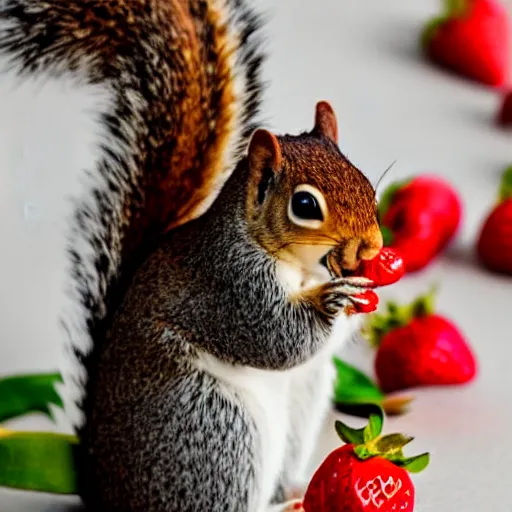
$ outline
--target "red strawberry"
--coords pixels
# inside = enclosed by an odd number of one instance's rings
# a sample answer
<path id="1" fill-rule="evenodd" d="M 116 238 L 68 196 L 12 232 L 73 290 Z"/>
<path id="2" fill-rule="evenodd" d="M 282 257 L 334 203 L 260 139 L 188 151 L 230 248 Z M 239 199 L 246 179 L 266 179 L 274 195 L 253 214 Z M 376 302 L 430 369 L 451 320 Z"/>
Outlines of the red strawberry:
<path id="1" fill-rule="evenodd" d="M 427 26 L 422 35 L 423 48 L 430 59 L 434 62 L 463 76 L 482 83 L 494 86 L 502 85 L 508 79 L 510 58 L 509 53 L 509 45 L 510 32 L 508 16 L 506 9 L 498 0 L 445 0 L 445 11 L 443 15 L 431 21 Z"/>
<path id="2" fill-rule="evenodd" d="M 385 246 L 376 257 L 371 260 L 363 260 L 356 271 L 355 275 L 367 278 L 371 280 L 378 286 L 386 286 L 394 283 L 400 280 L 405 273 L 405 266 L 402 258 L 396 250 Z"/>
<path id="3" fill-rule="evenodd" d="M 414 510 L 415 494 L 414 487 L 408 472 L 420 472 L 429 464 L 429 454 L 425 453 L 416 457 L 406 458 L 403 453 L 403 447 L 414 439 L 400 434 L 381 435 L 383 420 L 383 414 L 380 409 L 377 414 L 372 414 L 368 425 L 363 429 L 354 430 L 337 420 L 335 426 L 339 436 L 346 444 L 330 453 L 318 468 L 310 482 L 303 503 L 304 512 L 382 512 L 401 511 L 410 512 Z"/>
<path id="4" fill-rule="evenodd" d="M 345 308 L 345 313 L 348 315 L 359 313 L 369 313 L 374 311 L 378 308 L 379 299 L 378 295 L 374 291 L 370 290 L 365 290 L 362 294 L 356 295 L 351 298 L 352 304 Z"/>
<path id="5" fill-rule="evenodd" d="M 419 297 L 410 305 L 402 306 L 389 302 L 387 314 L 375 314 L 368 325 L 368 333 L 373 344 L 378 347 L 375 362 L 375 371 L 380 388 L 385 393 L 417 387 L 461 384 L 471 381 L 477 373 L 477 365 L 474 357 L 460 330 L 446 318 L 434 313 L 434 290 L 427 295 Z"/>
<path id="6" fill-rule="evenodd" d="M 512 90 L 503 96 L 497 118 L 497 124 L 504 127 L 512 126 Z"/>
<path id="7" fill-rule="evenodd" d="M 512 165 L 504 173 L 502 180 L 499 202 L 489 214 L 482 226 L 477 243 L 477 252 L 481 263 L 491 270 L 501 273 L 512 274 Z"/>
<path id="8" fill-rule="evenodd" d="M 394 248 L 403 258 L 407 272 L 413 272 L 421 269 L 428 265 L 447 245 L 457 232 L 462 219 L 462 204 L 457 193 L 449 183 L 437 176 L 421 175 L 405 181 L 393 183 L 384 193 L 379 203 L 379 212 L 385 245 Z"/>

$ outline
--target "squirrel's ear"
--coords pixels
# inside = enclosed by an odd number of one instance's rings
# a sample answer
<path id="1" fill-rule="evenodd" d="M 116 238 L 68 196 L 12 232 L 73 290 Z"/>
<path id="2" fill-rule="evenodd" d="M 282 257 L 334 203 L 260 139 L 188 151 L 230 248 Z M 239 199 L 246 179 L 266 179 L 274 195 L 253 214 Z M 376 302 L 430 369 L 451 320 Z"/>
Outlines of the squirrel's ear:
<path id="1" fill-rule="evenodd" d="M 338 145 L 338 129 L 336 116 L 332 107 L 327 101 L 320 101 L 316 104 L 315 121 L 315 125 L 314 130 L 329 138 Z"/>
<path id="2" fill-rule="evenodd" d="M 281 165 L 282 156 L 280 146 L 276 136 L 267 130 L 259 129 L 253 133 L 249 146 L 248 155 L 249 165 L 252 173 L 256 173 L 260 172 L 264 169 L 269 168 L 276 172 Z"/>
<path id="3" fill-rule="evenodd" d="M 262 129 L 258 129 L 253 133 L 249 146 L 248 153 L 250 200 L 252 204 L 262 204 L 267 194 L 268 189 L 273 181 L 275 174 L 280 170 L 282 159 L 281 149 L 277 137 L 269 131 Z"/>

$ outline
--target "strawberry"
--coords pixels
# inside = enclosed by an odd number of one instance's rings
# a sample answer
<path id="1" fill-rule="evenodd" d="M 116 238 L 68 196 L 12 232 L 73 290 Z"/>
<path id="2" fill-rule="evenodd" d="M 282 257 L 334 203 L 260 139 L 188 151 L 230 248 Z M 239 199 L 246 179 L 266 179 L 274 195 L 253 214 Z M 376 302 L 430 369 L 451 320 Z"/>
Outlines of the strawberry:
<path id="1" fill-rule="evenodd" d="M 348 315 L 359 313 L 369 313 L 374 311 L 377 309 L 379 301 L 378 295 L 372 290 L 366 290 L 362 293 L 351 297 L 352 304 L 345 308 L 345 313 Z"/>
<path id="2" fill-rule="evenodd" d="M 378 286 L 386 286 L 394 283 L 400 280 L 405 273 L 405 266 L 402 258 L 396 250 L 385 246 L 374 259 L 368 260 L 363 260 L 356 271 L 354 275 L 368 278 Z"/>
<path id="3" fill-rule="evenodd" d="M 487 85 L 496 86 L 504 84 L 508 78 L 509 72 L 509 44 L 510 32 L 508 16 L 505 6 L 498 0 L 445 0 L 445 12 L 440 16 L 430 21 L 422 34 L 422 44 L 425 52 L 432 62 L 468 78 Z"/>
<path id="4" fill-rule="evenodd" d="M 387 314 L 375 314 L 366 325 L 366 333 L 373 345 L 377 347 L 375 362 L 375 372 L 380 389 L 385 393 L 417 387 L 462 384 L 470 381 L 476 376 L 477 366 L 474 356 L 461 331 L 449 320 L 434 312 L 435 289 L 429 293 L 419 297 L 410 305 L 400 306 L 392 302 L 388 303 Z"/>
<path id="5" fill-rule="evenodd" d="M 487 216 L 481 228 L 477 244 L 477 252 L 480 262 L 489 269 L 496 272 L 508 274 L 512 274 L 512 166 L 505 170 L 502 180 L 498 203 Z"/>
<path id="6" fill-rule="evenodd" d="M 462 216 L 462 203 L 457 193 L 449 183 L 439 177 L 430 175 L 421 175 L 411 179 L 391 184 L 384 193 L 379 203 L 379 213 L 385 245 L 394 249 L 401 255 L 404 261 L 406 272 L 414 272 L 426 267 L 447 245 L 458 231 Z"/>
<path id="7" fill-rule="evenodd" d="M 506 127 L 512 126 L 512 90 L 511 90 L 503 95 L 501 104 L 498 112 L 497 119 L 497 123 L 499 126 Z"/>
<path id="8" fill-rule="evenodd" d="M 383 422 L 383 412 L 379 409 L 378 413 L 371 414 L 368 425 L 362 429 L 352 429 L 340 421 L 335 422 L 336 431 L 343 442 L 348 443 L 332 451 L 317 469 L 310 482 L 303 501 L 304 512 L 370 512 L 413 511 L 415 499 L 415 490 L 408 472 L 420 472 L 429 464 L 429 454 L 425 453 L 415 457 L 406 458 L 403 453 L 403 447 L 412 441 L 413 437 L 397 434 L 381 435 Z"/>

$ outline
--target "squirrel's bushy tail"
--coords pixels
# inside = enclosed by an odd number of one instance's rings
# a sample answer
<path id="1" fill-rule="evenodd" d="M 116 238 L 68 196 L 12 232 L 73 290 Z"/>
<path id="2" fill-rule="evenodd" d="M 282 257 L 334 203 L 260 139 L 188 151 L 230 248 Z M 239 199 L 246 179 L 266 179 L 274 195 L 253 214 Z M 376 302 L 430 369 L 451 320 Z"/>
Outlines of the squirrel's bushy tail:
<path id="1" fill-rule="evenodd" d="M 84 191 L 73 205 L 74 213 L 69 235 L 69 303 L 62 312 L 61 320 L 73 364 L 63 375 L 71 399 L 67 400 L 68 407 L 76 403 L 74 425 L 79 432 L 87 406 L 87 383 L 94 379 L 95 357 L 137 262 L 158 235 L 201 214 L 211 203 L 247 142 L 260 106 L 262 89 L 260 70 L 263 58 L 260 35 L 260 19 L 244 0 L 140 0 L 129 2 L 122 0 L 44 0 L 10 0 L 0 5 L 0 22 L 8 28 L 0 36 L 0 51 L 11 56 L 21 75 L 43 72 L 55 76 L 70 74 L 98 88 L 104 95 L 106 106 L 97 119 L 102 136 L 95 168 L 84 169 Z"/>

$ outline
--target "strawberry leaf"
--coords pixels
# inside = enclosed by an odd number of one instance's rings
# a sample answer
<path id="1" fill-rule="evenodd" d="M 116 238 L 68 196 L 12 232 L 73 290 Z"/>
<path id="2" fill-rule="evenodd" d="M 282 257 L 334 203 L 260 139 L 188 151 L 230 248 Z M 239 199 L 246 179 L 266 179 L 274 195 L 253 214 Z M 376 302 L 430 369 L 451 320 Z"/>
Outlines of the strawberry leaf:
<path id="1" fill-rule="evenodd" d="M 56 433 L 44 432 L 19 432 L 0 429 L 0 486 L 14 489 L 43 492 L 57 494 L 76 494 L 77 490 L 74 462 L 74 450 L 78 440 L 73 436 Z"/>
<path id="2" fill-rule="evenodd" d="M 415 299 L 411 306 L 412 310 L 412 317 L 429 316 L 435 313 L 435 305 L 436 295 L 439 288 L 437 284 L 434 284 L 429 291 L 425 294 Z"/>
<path id="3" fill-rule="evenodd" d="M 337 433 L 341 440 L 348 444 L 360 445 L 364 443 L 364 428 L 359 429 L 355 429 L 345 424 L 339 420 L 335 420 L 335 428 Z"/>
<path id="4" fill-rule="evenodd" d="M 509 166 L 504 172 L 502 178 L 500 186 L 499 197 L 500 202 L 504 201 L 508 199 L 512 198 L 512 166 Z"/>
<path id="5" fill-rule="evenodd" d="M 333 361 L 337 371 L 334 389 L 334 401 L 338 404 L 348 404 L 352 405 L 357 404 L 375 404 L 380 405 L 384 398 L 383 394 L 375 383 L 370 378 L 353 366 L 334 356 Z"/>
<path id="6" fill-rule="evenodd" d="M 450 18 L 455 17 L 459 17 L 465 14 L 469 6 L 468 0 L 445 0 L 445 17 Z"/>
<path id="7" fill-rule="evenodd" d="M 396 192 L 400 190 L 404 186 L 409 183 L 410 180 L 403 180 L 401 181 L 396 181 L 392 183 L 385 189 L 378 202 L 378 210 L 379 218 L 381 221 L 389 209 L 394 199 Z"/>
<path id="8" fill-rule="evenodd" d="M 427 316 L 433 314 L 435 310 L 435 302 L 438 286 L 434 284 L 427 293 L 418 297 L 410 304 L 399 305 L 393 301 L 387 302 L 387 312 L 383 313 L 374 313 L 369 316 L 361 332 L 362 335 L 367 339 L 371 346 L 378 348 L 384 336 L 396 328 L 408 325 L 413 318 L 421 316 Z"/>
<path id="9" fill-rule="evenodd" d="M 61 398 L 55 389 L 55 384 L 62 382 L 62 376 L 58 373 L 52 373 L 50 374 L 38 374 L 14 376 L 0 379 L 0 422 L 4 421 L 30 413 L 37 412 L 43 413 L 51 418 L 50 403 L 62 409 L 63 405 Z"/>
<path id="10" fill-rule="evenodd" d="M 430 461 L 430 453 L 424 453 L 423 454 L 416 456 L 395 461 L 394 463 L 412 473 L 418 473 L 424 470 L 428 465 Z"/>
<path id="11" fill-rule="evenodd" d="M 381 434 L 383 426 L 384 418 L 384 412 L 380 407 L 377 414 L 373 413 L 370 415 L 368 425 L 363 429 L 364 442 L 367 443 L 377 438 Z"/>
<path id="12" fill-rule="evenodd" d="M 379 439 L 375 444 L 376 449 L 381 453 L 390 454 L 400 453 L 403 447 L 412 441 L 415 438 L 402 434 L 389 434 Z"/>

